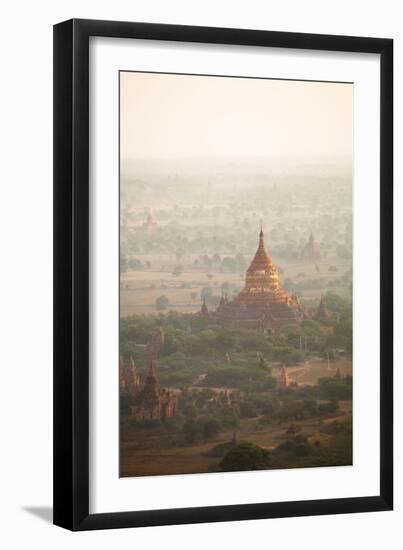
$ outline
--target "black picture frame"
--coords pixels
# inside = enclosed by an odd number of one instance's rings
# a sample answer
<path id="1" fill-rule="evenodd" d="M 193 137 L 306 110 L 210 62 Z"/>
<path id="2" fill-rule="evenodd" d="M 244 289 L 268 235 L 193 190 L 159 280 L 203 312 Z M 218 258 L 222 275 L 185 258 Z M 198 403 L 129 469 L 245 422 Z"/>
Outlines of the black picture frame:
<path id="1" fill-rule="evenodd" d="M 72 19 L 54 26 L 54 524 L 72 530 L 84 530 L 241 520 L 391 510 L 393 506 L 393 107 L 393 39 L 320 35 L 224 28 L 216 28 Z M 380 490 L 378 495 L 351 498 L 248 504 L 94 514 L 89 513 L 89 205 L 89 38 L 93 36 L 267 47 L 272 47 L 380 54 L 380 196 L 381 232 L 380 373 Z"/>

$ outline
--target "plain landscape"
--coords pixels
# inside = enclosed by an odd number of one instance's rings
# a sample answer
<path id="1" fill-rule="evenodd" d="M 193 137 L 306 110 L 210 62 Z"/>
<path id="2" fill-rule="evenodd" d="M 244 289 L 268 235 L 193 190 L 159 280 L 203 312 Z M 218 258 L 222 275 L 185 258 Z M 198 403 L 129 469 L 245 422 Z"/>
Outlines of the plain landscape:
<path id="1" fill-rule="evenodd" d="M 347 465 L 352 463 L 352 256 L 351 167 L 347 159 L 331 165 L 313 162 L 282 168 L 281 162 L 268 164 L 258 158 L 243 162 L 207 159 L 191 161 L 147 161 L 123 163 L 121 183 L 120 336 L 121 355 L 132 360 L 142 383 L 146 379 L 150 366 L 149 344 L 159 331 L 164 335 L 153 360 L 153 368 L 160 387 L 169 390 L 176 413 L 164 419 L 134 419 L 130 412 L 130 394 L 121 395 L 121 476 L 189 473 L 247 469 Z M 237 296 L 245 284 L 245 273 L 255 253 L 261 226 L 269 254 L 278 270 L 282 289 L 298 296 L 307 317 L 299 324 L 274 331 L 255 330 L 221 325 L 214 314 L 224 296 L 228 301 Z M 321 298 L 325 305 L 326 317 L 318 320 L 317 311 Z M 204 302 L 208 313 L 200 313 Z M 311 242 L 314 253 L 307 253 Z"/>

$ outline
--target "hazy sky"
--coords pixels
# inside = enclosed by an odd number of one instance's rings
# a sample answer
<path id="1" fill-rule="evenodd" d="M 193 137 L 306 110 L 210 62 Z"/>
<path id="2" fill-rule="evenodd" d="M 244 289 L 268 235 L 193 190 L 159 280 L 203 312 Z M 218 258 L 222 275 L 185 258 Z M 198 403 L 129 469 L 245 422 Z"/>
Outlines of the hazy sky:
<path id="1" fill-rule="evenodd" d="M 151 74 L 123 72 L 121 76 L 121 158 L 130 160 L 156 158 L 167 159 L 202 157 L 245 157 L 262 156 L 271 158 L 284 157 L 336 157 L 352 154 L 353 140 L 353 84 L 344 84 L 255 79 Z"/>

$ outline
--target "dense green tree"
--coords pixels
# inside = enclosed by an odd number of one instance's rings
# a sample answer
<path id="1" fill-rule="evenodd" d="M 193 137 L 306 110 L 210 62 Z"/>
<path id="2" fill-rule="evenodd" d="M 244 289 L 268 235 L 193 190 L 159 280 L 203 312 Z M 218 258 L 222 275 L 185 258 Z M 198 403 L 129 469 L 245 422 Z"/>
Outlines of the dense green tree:
<path id="1" fill-rule="evenodd" d="M 214 419 L 209 419 L 204 422 L 203 427 L 203 439 L 206 441 L 216 436 L 219 432 L 219 423 Z"/>
<path id="2" fill-rule="evenodd" d="M 222 460 L 219 464 L 220 469 L 223 471 L 233 471 L 256 470 L 267 469 L 270 465 L 270 452 L 250 442 L 241 442 L 227 452 Z"/>
<path id="3" fill-rule="evenodd" d="M 185 439 L 186 443 L 192 444 L 196 442 L 201 433 L 201 427 L 199 423 L 193 418 L 188 418 L 184 424 L 182 429 Z"/>
<path id="4" fill-rule="evenodd" d="M 256 406 L 252 401 L 248 400 L 249 401 L 242 401 L 240 405 L 240 414 L 242 418 L 253 418 L 257 416 L 258 416 L 258 411 Z"/>
<path id="5" fill-rule="evenodd" d="M 141 261 L 136 258 L 131 257 L 128 261 L 127 261 L 129 269 L 134 271 L 137 270 L 143 270 L 144 268 L 144 266 Z"/>
<path id="6" fill-rule="evenodd" d="M 184 266 L 180 264 L 177 264 L 174 268 L 172 273 L 173 273 L 174 276 L 179 276 L 183 273 L 184 269 Z"/>
<path id="7" fill-rule="evenodd" d="M 288 439 L 284 442 L 279 445 L 276 449 L 276 451 L 279 451 L 294 454 L 297 456 L 305 456 L 312 453 L 312 448 L 305 435 L 297 435 Z"/>
<path id="8" fill-rule="evenodd" d="M 159 296 L 155 301 L 155 307 L 159 310 L 164 310 L 168 308 L 170 304 L 169 305 L 169 301 L 167 297 L 163 295 L 164 296 Z"/>
<path id="9" fill-rule="evenodd" d="M 339 380 L 335 378 L 320 378 L 319 381 L 320 390 L 322 395 L 324 399 L 328 399 L 333 401 L 342 400 L 352 400 L 352 385 L 347 382 L 343 380 Z"/>

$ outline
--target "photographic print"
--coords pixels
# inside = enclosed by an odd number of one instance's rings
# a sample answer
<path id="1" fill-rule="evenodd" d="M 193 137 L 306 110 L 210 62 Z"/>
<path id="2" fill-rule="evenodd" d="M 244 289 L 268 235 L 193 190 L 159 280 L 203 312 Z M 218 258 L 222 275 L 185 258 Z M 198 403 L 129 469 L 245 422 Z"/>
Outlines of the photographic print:
<path id="1" fill-rule="evenodd" d="M 120 477 L 339 466 L 352 465 L 352 351 L 353 347 L 352 306 L 353 84 L 216 76 L 130 72 L 120 71 L 120 355 L 119 366 L 120 440 Z"/>

